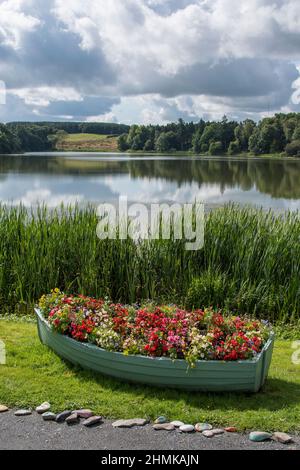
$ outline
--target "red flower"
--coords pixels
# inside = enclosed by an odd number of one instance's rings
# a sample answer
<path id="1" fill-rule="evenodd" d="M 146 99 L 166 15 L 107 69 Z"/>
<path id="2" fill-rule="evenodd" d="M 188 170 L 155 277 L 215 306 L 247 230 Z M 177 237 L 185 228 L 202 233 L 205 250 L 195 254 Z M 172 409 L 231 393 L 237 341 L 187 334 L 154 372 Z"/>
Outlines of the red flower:
<path id="1" fill-rule="evenodd" d="M 103 308 L 105 301 L 83 296 L 64 296 L 58 303 L 48 303 L 48 316 L 50 324 L 60 333 L 68 335 L 80 342 L 95 341 L 93 333 L 96 326 L 101 328 L 101 322 L 115 335 L 120 339 L 119 343 L 126 349 L 126 342 L 132 341 L 135 352 L 155 357 L 187 358 L 191 348 L 191 342 L 196 348 L 193 359 L 197 361 L 197 340 L 199 344 L 199 357 L 203 355 L 201 349 L 202 345 L 201 336 L 203 336 L 205 348 L 209 345 L 208 352 L 204 351 L 208 358 L 229 361 L 245 360 L 251 358 L 261 351 L 265 337 L 263 333 L 262 324 L 258 321 L 245 320 L 238 317 L 224 317 L 220 311 L 214 313 L 211 309 L 190 312 L 174 307 L 170 308 L 150 307 L 131 312 L 124 306 L 120 304 L 105 304 L 105 312 Z"/>

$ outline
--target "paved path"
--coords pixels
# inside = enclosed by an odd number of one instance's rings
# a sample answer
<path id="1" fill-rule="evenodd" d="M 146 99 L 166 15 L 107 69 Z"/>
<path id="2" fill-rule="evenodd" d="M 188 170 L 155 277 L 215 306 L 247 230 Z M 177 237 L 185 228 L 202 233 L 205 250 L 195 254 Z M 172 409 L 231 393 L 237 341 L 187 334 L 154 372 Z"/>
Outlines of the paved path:
<path id="1" fill-rule="evenodd" d="M 17 418 L 12 411 L 0 415 L 0 450 L 120 450 L 198 450 L 231 449 L 278 450 L 283 449 L 300 450 L 300 437 L 295 437 L 295 443 L 286 446 L 272 441 L 263 443 L 251 443 L 248 439 L 248 435 L 234 434 L 228 434 L 208 439 L 198 433 L 187 435 L 176 432 L 154 431 L 151 425 L 141 428 L 127 429 L 114 429 L 111 422 L 107 421 L 103 424 L 93 429 L 87 429 L 81 424 L 70 427 L 65 424 L 59 424 L 51 422 L 46 423 L 36 414 L 27 417 Z"/>

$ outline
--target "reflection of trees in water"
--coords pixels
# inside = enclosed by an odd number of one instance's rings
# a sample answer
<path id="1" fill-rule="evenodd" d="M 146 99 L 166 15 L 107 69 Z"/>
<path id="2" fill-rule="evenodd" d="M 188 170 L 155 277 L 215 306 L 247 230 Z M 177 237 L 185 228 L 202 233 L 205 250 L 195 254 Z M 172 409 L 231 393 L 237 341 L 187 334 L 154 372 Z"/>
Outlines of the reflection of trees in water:
<path id="1" fill-rule="evenodd" d="M 112 161 L 88 160 L 51 156 L 53 157 L 39 156 L 32 157 L 30 156 L 10 156 L 0 156 L 0 173 L 4 173 L 33 174 L 52 175 L 56 174 L 61 175 L 67 174 L 76 176 L 77 175 L 101 174 L 128 173 L 128 168 L 124 165 L 122 170 L 118 161 Z"/>
<path id="2" fill-rule="evenodd" d="M 11 173 L 18 173 L 52 175 L 107 175 L 128 174 L 133 178 L 143 177 L 164 179 L 168 181 L 175 182 L 180 186 L 189 183 L 197 183 L 200 187 L 204 184 L 220 184 L 222 189 L 238 187 L 245 191 L 249 190 L 255 186 L 261 193 L 268 194 L 275 198 L 300 199 L 300 161 L 262 159 L 258 160 L 209 159 L 201 160 L 197 159 L 185 160 L 168 160 L 154 159 L 150 160 L 124 159 L 124 161 L 109 160 L 109 156 L 104 160 L 89 160 L 58 157 L 50 157 L 0 156 L 0 174 Z"/>
<path id="3" fill-rule="evenodd" d="M 190 161 L 182 160 L 177 162 L 171 161 L 159 161 L 129 162 L 130 174 L 135 177 L 147 177 L 152 176 L 178 182 L 179 186 L 186 183 L 196 182 L 200 186 L 204 184 L 220 184 L 222 189 L 238 187 L 245 191 L 249 190 L 255 186 L 261 193 L 268 194 L 275 198 L 300 199 L 300 162 L 294 161 L 273 160 L 269 159 L 263 160 L 215 160 L 196 160 Z"/>

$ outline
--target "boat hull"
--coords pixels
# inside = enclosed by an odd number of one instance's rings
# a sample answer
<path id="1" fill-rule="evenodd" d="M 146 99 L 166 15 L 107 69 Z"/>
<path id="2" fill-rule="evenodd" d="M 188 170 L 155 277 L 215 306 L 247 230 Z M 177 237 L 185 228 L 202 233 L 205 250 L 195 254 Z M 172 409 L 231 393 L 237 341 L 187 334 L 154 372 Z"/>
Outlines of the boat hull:
<path id="1" fill-rule="evenodd" d="M 233 362 L 211 361 L 198 361 L 195 368 L 189 368 L 187 362 L 183 360 L 172 361 L 168 358 L 152 358 L 141 356 L 127 356 L 120 353 L 106 351 L 92 344 L 81 343 L 53 331 L 38 309 L 36 309 L 38 331 L 41 342 L 53 350 L 62 358 L 77 366 L 125 381 L 146 384 L 159 387 L 172 388 L 194 391 L 213 392 L 258 392 L 266 381 L 271 362 L 274 344 L 274 335 L 272 335 L 261 353 L 254 360 Z"/>

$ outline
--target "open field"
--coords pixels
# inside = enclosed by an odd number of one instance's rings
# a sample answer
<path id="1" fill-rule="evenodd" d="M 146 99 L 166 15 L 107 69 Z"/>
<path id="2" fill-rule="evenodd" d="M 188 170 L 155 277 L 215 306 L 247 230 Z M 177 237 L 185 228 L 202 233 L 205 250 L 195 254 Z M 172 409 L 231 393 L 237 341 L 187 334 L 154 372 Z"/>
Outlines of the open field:
<path id="1" fill-rule="evenodd" d="M 82 134 L 69 134 L 64 137 L 60 138 L 56 146 L 57 150 L 70 151 L 95 151 L 102 152 L 109 151 L 113 152 L 118 151 L 117 137 L 108 135 L 88 134 L 80 133 Z"/>
<path id="2" fill-rule="evenodd" d="M 290 431 L 300 432 L 299 414 L 300 410 L 300 365 L 294 365 L 291 360 L 292 350 L 290 341 L 277 340 L 269 378 L 263 390 L 258 394 L 235 394 L 231 393 L 219 394 L 203 394 L 151 388 L 146 386 L 126 384 L 113 379 L 78 369 L 64 362 L 39 342 L 35 324 L 0 320 L 0 339 L 5 342 L 7 351 L 7 365 L 0 366 L 0 403 L 18 407 L 34 407 L 46 400 L 51 402 L 55 412 L 70 408 L 75 409 L 87 407 L 108 418 L 129 418 L 144 417 L 154 419 L 160 415 L 166 415 L 171 419 L 178 419 L 188 422 L 209 422 L 217 426 L 236 425 L 240 431 L 254 429 Z"/>

